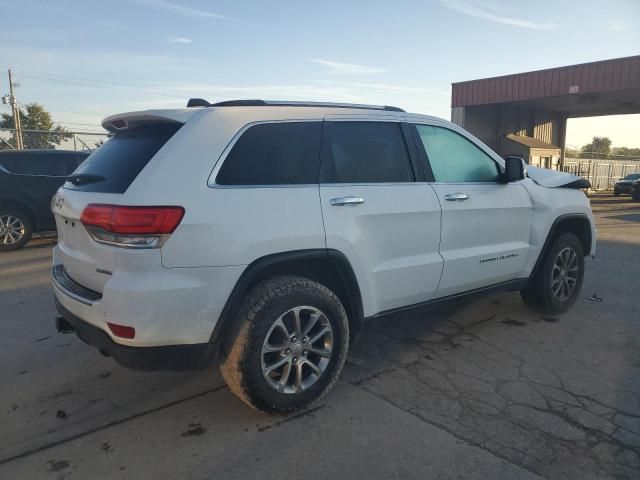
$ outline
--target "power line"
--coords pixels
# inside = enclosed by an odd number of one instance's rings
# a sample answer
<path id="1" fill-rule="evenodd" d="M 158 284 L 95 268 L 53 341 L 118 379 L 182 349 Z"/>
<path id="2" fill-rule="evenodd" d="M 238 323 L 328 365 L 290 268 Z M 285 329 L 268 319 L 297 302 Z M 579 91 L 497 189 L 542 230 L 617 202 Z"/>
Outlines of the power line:
<path id="1" fill-rule="evenodd" d="M 148 87 L 126 83 L 65 74 L 37 70 L 23 69 L 23 72 L 29 72 L 32 74 L 22 75 L 39 80 L 43 80 L 37 76 L 48 78 L 51 81 L 67 84 L 69 81 L 63 81 L 62 78 L 69 79 L 77 85 L 88 87 L 96 87 L 123 90 L 129 90 L 134 89 L 146 94 L 159 96 L 163 97 L 184 99 L 190 95 L 186 94 L 181 94 L 171 91 L 152 87 Z M 220 95 L 215 95 L 216 98 L 225 99 L 234 99 L 238 96 Z M 81 82 L 89 82 L 95 85 L 93 85 Z"/>
<path id="2" fill-rule="evenodd" d="M 166 90 L 143 86 L 130 84 L 122 82 L 116 82 L 107 80 L 103 80 L 86 77 L 44 71 L 28 69 L 24 71 L 47 76 L 54 76 L 78 80 L 100 84 L 104 84 L 119 87 L 143 89 L 149 91 L 155 91 L 155 92 L 167 95 L 176 96 L 176 93 Z"/>
<path id="3" fill-rule="evenodd" d="M 48 78 L 38 78 L 38 75 L 29 75 L 22 75 L 24 77 L 33 79 L 37 81 L 43 81 L 52 82 L 65 85 L 73 84 L 85 87 L 93 88 L 117 90 L 119 91 L 126 90 L 135 90 L 148 95 L 180 99 L 184 100 L 185 96 L 182 95 L 162 93 L 148 90 L 141 87 L 133 86 L 123 86 L 104 84 L 106 85 L 94 85 L 83 83 L 85 80 L 64 79 L 52 77 Z"/>
<path id="4" fill-rule="evenodd" d="M 53 109 L 49 109 L 47 110 L 51 112 L 64 113 L 69 113 L 81 115 L 90 116 L 105 117 L 110 115 L 112 113 L 107 113 L 85 112 L 77 111 L 63 110 Z"/>
<path id="5" fill-rule="evenodd" d="M 92 124 L 82 123 L 71 122 L 57 121 L 53 121 L 53 123 L 55 123 L 65 125 L 71 125 L 86 126 L 97 127 L 100 126 L 94 123 Z"/>

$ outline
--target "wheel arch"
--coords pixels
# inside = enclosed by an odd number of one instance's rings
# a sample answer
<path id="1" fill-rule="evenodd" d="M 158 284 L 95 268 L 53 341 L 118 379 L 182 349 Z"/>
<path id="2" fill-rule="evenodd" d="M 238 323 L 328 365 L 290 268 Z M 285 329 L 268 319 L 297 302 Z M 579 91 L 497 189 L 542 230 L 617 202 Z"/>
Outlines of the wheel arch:
<path id="1" fill-rule="evenodd" d="M 22 211 L 28 215 L 33 225 L 34 231 L 37 231 L 40 221 L 40 220 L 37 214 L 37 211 L 29 202 L 22 199 L 10 196 L 2 196 L 0 199 L 0 208 L 14 208 L 18 210 Z"/>
<path id="2" fill-rule="evenodd" d="M 364 316 L 362 299 L 359 286 L 354 271 L 347 257 L 341 252 L 331 249 L 312 249 L 285 252 L 267 255 L 256 260 L 247 266 L 236 283 L 229 296 L 211 336 L 211 343 L 220 343 L 220 352 L 223 356 L 227 354 L 241 327 L 235 315 L 239 308 L 246 293 L 259 282 L 280 275 L 296 275 L 316 281 L 330 288 L 340 299 L 347 312 L 351 340 L 355 337 L 362 325 Z"/>
<path id="3" fill-rule="evenodd" d="M 565 214 L 556 218 L 551 226 L 537 260 L 529 278 L 533 278 L 539 267 L 545 254 L 551 246 L 554 239 L 557 235 L 567 232 L 575 234 L 580 241 L 582 246 L 584 255 L 587 256 L 590 254 L 593 240 L 592 235 L 591 223 L 586 214 Z"/>

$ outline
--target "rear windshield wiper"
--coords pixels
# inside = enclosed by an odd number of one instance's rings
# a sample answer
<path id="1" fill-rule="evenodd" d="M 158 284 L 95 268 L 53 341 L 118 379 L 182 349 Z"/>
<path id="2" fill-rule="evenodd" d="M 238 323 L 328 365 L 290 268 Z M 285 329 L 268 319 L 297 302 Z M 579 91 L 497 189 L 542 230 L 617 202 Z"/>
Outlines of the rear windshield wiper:
<path id="1" fill-rule="evenodd" d="M 81 174 L 72 174 L 65 179 L 75 185 L 79 185 L 100 182 L 106 180 L 106 178 L 100 175 L 90 174 L 85 174 L 79 173 Z"/>

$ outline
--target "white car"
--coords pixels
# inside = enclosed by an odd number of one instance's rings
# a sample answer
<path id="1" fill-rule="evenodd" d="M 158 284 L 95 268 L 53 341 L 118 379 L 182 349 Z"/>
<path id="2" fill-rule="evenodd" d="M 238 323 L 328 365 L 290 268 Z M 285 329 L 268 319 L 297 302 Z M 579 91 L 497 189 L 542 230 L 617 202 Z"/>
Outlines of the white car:
<path id="1" fill-rule="evenodd" d="M 576 176 L 530 167 L 526 175 L 521 158 L 503 159 L 463 129 L 438 118 L 407 113 L 392 107 L 237 100 L 213 104 L 194 98 L 185 109 L 134 112 L 107 117 L 102 125 L 115 134 L 76 170 L 51 201 L 60 240 L 54 250 L 52 275 L 60 332 L 72 332 L 124 366 L 145 370 L 204 368 L 219 354 L 222 373 L 231 390 L 249 405 L 265 411 L 289 412 L 305 407 L 328 391 L 343 368 L 350 342 L 369 319 L 466 295 L 498 289 L 520 290 L 526 303 L 552 315 L 564 312 L 576 301 L 583 279 L 585 256 L 595 254 L 596 233 L 588 199 L 580 189 L 587 185 Z"/>

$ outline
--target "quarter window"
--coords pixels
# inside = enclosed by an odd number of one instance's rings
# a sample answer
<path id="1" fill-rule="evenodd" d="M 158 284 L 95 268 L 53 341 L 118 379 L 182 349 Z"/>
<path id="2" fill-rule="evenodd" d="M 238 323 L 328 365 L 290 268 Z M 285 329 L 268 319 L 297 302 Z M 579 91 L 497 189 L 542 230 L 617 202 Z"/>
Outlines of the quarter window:
<path id="1" fill-rule="evenodd" d="M 451 183 L 478 182 L 493 182 L 497 180 L 498 170 L 496 162 L 480 148 L 461 135 L 451 130 L 442 127 L 423 125 L 416 125 L 417 130 L 425 149 L 436 182 Z"/>
<path id="2" fill-rule="evenodd" d="M 321 126 L 320 122 L 286 122 L 254 125 L 246 130 L 237 141 L 225 159 L 216 179 L 216 183 L 223 185 L 273 185 L 296 184 L 318 184 L 318 178 Z"/>
<path id="3" fill-rule="evenodd" d="M 407 150 L 399 123 L 372 122 L 326 122 L 323 140 L 323 150 L 321 180 L 324 183 L 383 183 L 412 182 L 414 179 Z"/>

